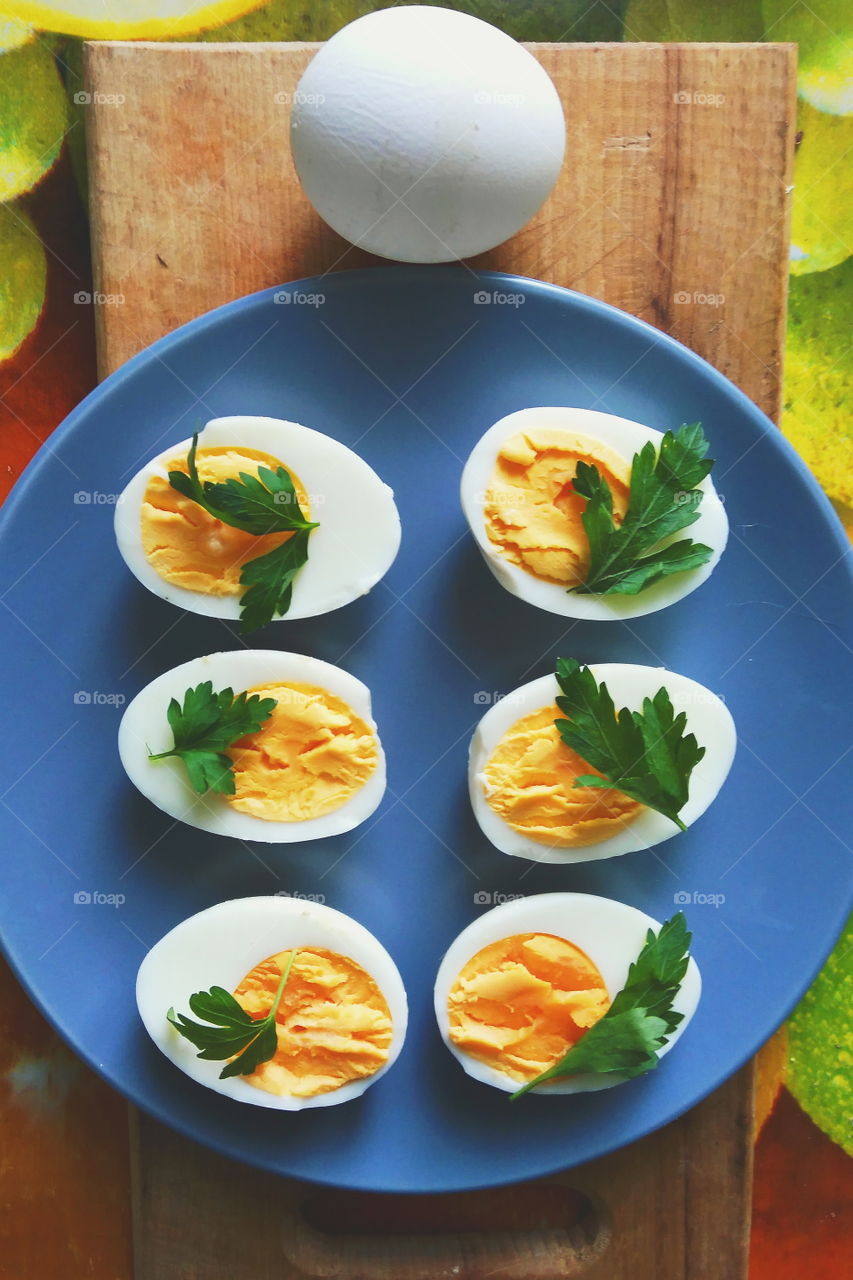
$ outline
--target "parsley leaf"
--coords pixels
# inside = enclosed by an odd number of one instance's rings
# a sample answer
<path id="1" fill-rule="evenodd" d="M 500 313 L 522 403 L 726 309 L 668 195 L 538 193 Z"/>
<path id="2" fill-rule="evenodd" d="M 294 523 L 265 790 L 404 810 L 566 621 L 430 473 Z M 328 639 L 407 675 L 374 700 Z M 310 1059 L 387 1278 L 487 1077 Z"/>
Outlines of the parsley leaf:
<path id="1" fill-rule="evenodd" d="M 547 1080 L 581 1073 L 614 1074 L 631 1078 L 644 1074 L 658 1065 L 660 1051 L 684 1017 L 672 1008 L 687 969 L 691 938 L 683 913 L 679 912 L 662 925 L 658 933 L 649 928 L 644 946 L 636 960 L 630 965 L 625 984 L 601 1019 L 590 1027 L 560 1060 L 512 1094 L 513 1100 Z"/>
<path id="2" fill-rule="evenodd" d="M 573 659 L 557 659 L 556 678 L 562 693 L 555 701 L 568 718 L 554 721 L 563 741 L 604 776 L 580 775 L 574 785 L 602 788 L 614 787 L 672 820 L 682 830 L 687 829 L 678 814 L 688 800 L 690 774 L 706 753 L 693 734 L 685 734 L 687 718 L 683 711 L 676 716 L 667 690 L 662 686 L 652 699 L 644 698 L 642 711 L 616 710 L 605 682 L 599 685 L 588 667 L 582 667 Z"/>
<path id="3" fill-rule="evenodd" d="M 211 681 L 206 681 L 185 692 L 182 706 L 174 697 L 167 708 L 167 718 L 174 737 L 174 748 L 157 754 L 149 753 L 149 760 L 156 761 L 177 755 L 184 763 L 195 791 L 203 795 L 208 790 L 231 796 L 235 791 L 232 760 L 224 751 L 239 739 L 258 730 L 271 714 L 276 704 L 275 699 L 241 693 L 235 697 L 231 688 L 214 693 Z"/>
<path id="4" fill-rule="evenodd" d="M 242 569 L 240 583 L 248 588 L 241 598 L 241 632 L 247 633 L 264 625 L 276 614 L 283 615 L 288 611 L 292 596 L 293 579 L 300 568 L 307 562 L 309 528 L 294 533 L 292 537 L 268 553 L 246 563 Z"/>
<path id="5" fill-rule="evenodd" d="M 621 594 L 634 595 L 668 575 L 698 568 L 710 559 L 713 550 L 686 537 L 661 547 L 660 542 L 697 521 L 703 492 L 697 487 L 715 465 L 706 455 L 709 446 L 700 424 L 694 423 L 664 435 L 658 452 L 651 440 L 633 457 L 628 508 L 620 525 L 615 524 L 611 489 L 596 467 L 579 460 L 573 480 L 574 491 L 588 500 L 581 518 L 590 548 L 590 565 L 585 581 L 569 590 L 581 594 Z"/>
<path id="6" fill-rule="evenodd" d="M 198 1049 L 200 1059 L 219 1061 L 232 1058 L 219 1074 L 220 1079 L 250 1074 L 261 1064 L 274 1056 L 277 1046 L 276 1015 L 297 951 L 292 949 L 283 971 L 269 1012 L 263 1019 L 252 1018 L 231 994 L 221 987 L 213 986 L 209 991 L 194 993 L 189 1000 L 190 1010 L 211 1026 L 195 1022 L 170 1008 L 166 1016 L 171 1025 Z"/>
<path id="7" fill-rule="evenodd" d="M 247 562 L 243 568 L 240 581 L 251 588 L 241 596 L 241 629 L 244 633 L 255 630 L 288 611 L 291 601 L 294 575 L 308 560 L 308 535 L 319 523 L 306 520 L 300 506 L 292 478 L 283 465 L 274 470 L 259 465 L 257 477 L 241 471 L 239 478 L 230 477 L 223 482 L 201 481 L 196 464 L 198 433 L 193 436 L 187 459 L 187 472 L 173 470 L 168 473 L 170 486 L 203 508 L 214 518 L 254 536 L 262 536 L 273 533 L 291 533 L 291 537 L 271 552 Z"/>

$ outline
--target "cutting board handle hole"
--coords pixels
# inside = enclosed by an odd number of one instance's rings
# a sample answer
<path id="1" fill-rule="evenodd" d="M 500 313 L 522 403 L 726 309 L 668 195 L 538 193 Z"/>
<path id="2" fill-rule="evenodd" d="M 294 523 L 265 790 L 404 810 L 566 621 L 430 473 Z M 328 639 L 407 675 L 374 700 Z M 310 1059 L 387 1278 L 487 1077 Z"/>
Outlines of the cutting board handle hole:
<path id="1" fill-rule="evenodd" d="M 559 1280 L 582 1275 L 600 1259 L 610 1240 L 610 1225 L 606 1210 L 580 1191 L 557 1179 L 477 1192 L 410 1197 L 310 1189 L 283 1225 L 284 1252 L 300 1277 L 333 1277 L 337 1280 L 434 1280 L 438 1277 L 451 1277 L 455 1280 L 480 1280 L 499 1274 L 502 1280 Z"/>

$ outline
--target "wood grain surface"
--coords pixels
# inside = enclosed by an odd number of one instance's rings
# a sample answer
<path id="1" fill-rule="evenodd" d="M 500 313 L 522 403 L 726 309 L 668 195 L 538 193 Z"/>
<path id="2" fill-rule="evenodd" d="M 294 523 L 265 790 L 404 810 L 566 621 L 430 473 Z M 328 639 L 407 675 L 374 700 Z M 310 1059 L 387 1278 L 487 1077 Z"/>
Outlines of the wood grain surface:
<path id="1" fill-rule="evenodd" d="M 793 146 L 795 47 L 786 45 L 532 45 L 564 100 L 568 129 L 567 160 L 553 194 L 523 232 L 472 264 L 542 278 L 599 297 L 660 327 L 710 360 L 773 417 L 778 414 Z M 338 238 L 314 213 L 296 179 L 288 140 L 289 101 L 316 45 L 153 45 L 106 43 L 89 46 L 88 69 L 92 94 L 89 139 L 95 279 L 102 293 L 125 301 L 97 309 L 101 373 L 106 374 L 152 340 L 215 305 L 284 280 L 377 261 Z"/>
<path id="2" fill-rule="evenodd" d="M 551 74 L 564 100 L 569 131 L 566 167 L 551 197 L 527 229 L 472 265 L 518 272 L 579 289 L 632 312 L 685 342 L 733 379 L 771 416 L 778 416 L 794 130 L 795 50 L 783 45 L 630 45 L 530 45 Z M 347 1193 L 323 1193 L 325 1224 L 305 1215 L 311 1189 L 223 1162 L 139 1115 L 134 1123 L 135 1242 L 138 1280 L 335 1276 L 376 1280 L 495 1276 L 530 1279 L 583 1275 L 595 1280 L 735 1280 L 746 1275 L 752 1132 L 752 1075 L 748 1067 L 685 1117 L 633 1147 L 515 1196 L 531 1213 L 509 1221 L 503 1199 L 438 1198 L 368 1199 L 354 1213 Z M 314 45 L 163 45 L 100 43 L 87 49 L 87 85 L 92 96 L 89 138 L 95 288 L 106 300 L 96 308 L 102 377 L 160 335 L 217 304 L 278 282 L 375 261 L 341 241 L 313 213 L 295 179 L 288 143 L 289 101 Z M 555 1188 L 570 1197 L 546 1223 L 535 1209 Z M 354 1230 L 339 1236 L 328 1225 L 347 1220 L 347 1204 Z"/>

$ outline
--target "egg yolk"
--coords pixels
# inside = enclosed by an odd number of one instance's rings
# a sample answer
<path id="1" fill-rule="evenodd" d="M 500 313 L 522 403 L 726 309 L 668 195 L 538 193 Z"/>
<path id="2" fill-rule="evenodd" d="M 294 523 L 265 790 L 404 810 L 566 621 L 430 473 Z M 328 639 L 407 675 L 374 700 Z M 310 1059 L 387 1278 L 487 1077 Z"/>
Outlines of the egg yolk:
<path id="1" fill-rule="evenodd" d="M 144 554 L 157 573 L 167 581 L 188 590 L 219 596 L 242 594 L 240 575 L 244 564 L 269 552 L 291 537 L 293 533 L 250 534 L 226 524 L 212 516 L 200 506 L 171 487 L 166 477 L 157 475 L 151 478 L 146 488 L 141 508 L 141 535 Z M 198 450 L 195 459 L 201 481 L 223 482 L 244 472 L 255 477 L 260 465 L 275 471 L 283 462 L 263 452 L 240 446 L 225 446 Z M 288 468 L 302 513 L 310 520 L 308 499 L 300 478 Z M 186 456 L 178 456 L 165 463 L 165 469 L 187 472 Z"/>
<path id="2" fill-rule="evenodd" d="M 282 822 L 300 822 L 330 813 L 348 801 L 366 782 L 378 765 L 378 741 L 372 729 L 344 701 L 322 688 L 306 684 L 275 683 L 253 687 L 246 692 L 277 701 L 270 717 L 257 732 L 242 738 L 229 749 L 235 781 L 235 794 L 225 798 L 237 810 L 260 819 Z"/>
<path id="3" fill-rule="evenodd" d="M 481 949 L 461 969 L 448 995 L 449 1037 L 454 1044 L 470 1056 L 521 1082 L 528 1081 L 558 1061 L 607 1010 L 610 1004 L 608 990 L 597 967 L 584 952 L 565 939 L 550 934 L 524 933 L 502 939 Z"/>
<path id="4" fill-rule="evenodd" d="M 337 1089 L 348 1082 L 374 1074 L 387 1060 L 392 1037 L 392 1022 L 388 1004 L 372 977 L 351 958 L 322 948 L 308 947 L 297 950 L 276 1015 L 277 1048 L 274 1056 L 244 1078 L 249 1083 L 274 1095 L 308 1097 Z M 268 1016 L 282 975 L 291 953 L 286 951 L 265 959 L 241 980 L 233 994 L 243 1009 L 257 1019 Z"/>
<path id="5" fill-rule="evenodd" d="M 587 501 L 574 492 L 572 483 L 578 460 L 596 466 L 611 488 L 615 521 L 619 524 L 627 508 L 631 466 L 624 459 L 599 441 L 561 429 L 544 428 L 516 433 L 503 442 L 485 497 L 483 511 L 487 535 L 505 558 L 536 577 L 569 587 L 583 581 L 589 568 L 589 544 L 581 519 Z"/>
<path id="6" fill-rule="evenodd" d="M 485 798 L 492 809 L 515 830 L 534 842 L 557 847 L 577 847 L 596 843 L 614 835 L 638 814 L 643 806 L 615 788 L 602 789 L 574 786 L 577 776 L 598 773 L 562 740 L 553 722 L 564 715 L 555 704 L 520 718 L 500 740 L 483 771 Z"/>

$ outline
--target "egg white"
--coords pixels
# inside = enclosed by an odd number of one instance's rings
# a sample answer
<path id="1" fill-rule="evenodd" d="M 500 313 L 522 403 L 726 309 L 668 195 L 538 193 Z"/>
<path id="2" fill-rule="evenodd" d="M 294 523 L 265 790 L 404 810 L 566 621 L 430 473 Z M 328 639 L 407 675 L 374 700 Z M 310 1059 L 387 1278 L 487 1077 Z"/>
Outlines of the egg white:
<path id="1" fill-rule="evenodd" d="M 233 445 L 265 452 L 296 473 L 309 496 L 311 519 L 320 524 L 309 536 L 309 558 L 294 579 L 291 605 L 282 620 L 311 617 L 330 612 L 368 593 L 391 567 L 400 546 L 401 529 L 392 491 L 362 458 L 336 439 L 299 424 L 274 418 L 237 415 L 210 420 L 199 434 L 199 450 Z M 240 615 L 239 595 L 217 596 L 187 589 L 166 581 L 152 566 L 144 553 L 141 535 L 141 508 L 147 486 L 153 476 L 167 477 L 167 461 L 187 454 L 192 443 L 189 439 L 172 444 L 141 468 L 122 492 L 115 508 L 115 532 L 119 550 L 133 575 L 154 594 L 183 609 L 207 616 L 238 619 Z"/>
<path id="2" fill-rule="evenodd" d="M 119 727 L 118 744 L 120 759 L 130 779 L 143 795 L 172 817 L 205 831 L 244 840 L 280 843 L 310 840 L 347 832 L 369 818 L 382 800 L 386 783 L 385 757 L 372 715 L 370 691 L 360 680 L 338 667 L 307 655 L 271 650 L 224 651 L 193 659 L 166 672 L 143 688 L 126 708 Z M 200 797 L 192 788 L 184 765 L 177 757 L 151 762 L 147 756 L 171 749 L 174 738 L 165 716 L 171 697 L 182 703 L 186 690 L 210 679 L 216 692 L 229 687 L 237 694 L 250 688 L 280 682 L 316 685 L 343 700 L 376 733 L 378 750 L 377 767 L 362 787 L 340 807 L 325 815 L 299 822 L 268 821 L 233 809 L 222 796 L 209 791 Z"/>
<path id="3" fill-rule="evenodd" d="M 181 922 L 150 949 L 138 971 L 136 995 L 139 1012 L 148 1034 L 164 1055 L 195 1081 L 224 1095 L 256 1106 L 289 1111 L 340 1104 L 358 1096 L 387 1072 L 399 1056 L 405 1038 L 408 1014 L 405 988 L 394 961 L 376 937 L 354 919 L 326 905 L 294 898 L 272 896 L 243 898 L 217 904 Z M 171 1008 L 190 1017 L 189 996 L 217 985 L 231 992 L 258 963 L 289 948 L 316 946 L 350 957 L 369 973 L 388 1002 L 392 1023 L 392 1039 L 387 1060 L 373 1075 L 347 1083 L 336 1090 L 306 1098 L 273 1095 L 240 1078 L 218 1079 L 223 1063 L 198 1059 L 196 1048 L 170 1025 L 165 1014 Z"/>
<path id="4" fill-rule="evenodd" d="M 516 411 L 499 420 L 478 440 L 465 465 L 461 480 L 461 505 L 477 544 L 491 572 L 506 590 L 539 608 L 568 617 L 602 621 L 626 619 L 653 613 L 685 597 L 707 580 L 720 559 L 728 538 L 728 522 L 723 504 L 709 476 L 697 486 L 703 495 L 696 522 L 664 542 L 688 538 L 711 548 L 713 555 L 704 566 L 665 578 L 635 595 L 582 595 L 568 591 L 563 585 L 543 580 L 507 560 L 487 535 L 484 517 L 485 500 L 501 449 L 507 438 L 519 432 L 541 428 L 565 430 L 596 439 L 624 458 L 629 467 L 633 456 L 650 440 L 658 449 L 664 434 L 647 426 L 603 412 L 571 407 L 536 407 Z"/>
<path id="5" fill-rule="evenodd" d="M 611 999 L 624 987 L 630 965 L 642 950 L 648 929 L 660 930 L 660 923 L 638 909 L 611 899 L 585 893 L 555 893 L 535 895 L 501 904 L 471 922 L 451 944 L 440 965 L 434 987 L 435 1013 L 443 1042 L 472 1078 L 507 1092 L 515 1092 L 522 1083 L 471 1056 L 450 1041 L 447 1005 L 449 993 L 464 965 L 487 945 L 517 934 L 539 932 L 562 937 L 584 951 L 600 971 Z M 698 967 L 692 957 L 672 1007 L 685 1017 L 659 1052 L 659 1058 L 667 1054 L 685 1030 L 696 1009 L 701 993 L 701 979 Z M 589 1074 L 554 1081 L 530 1091 L 539 1094 L 563 1094 L 606 1089 L 625 1082 L 625 1077 Z"/>
<path id="6" fill-rule="evenodd" d="M 469 793 L 475 818 L 484 834 L 502 852 L 536 862 L 573 863 L 607 858 L 648 848 L 679 833 L 676 823 L 654 810 L 644 809 L 615 835 L 592 845 L 565 849 L 533 841 L 513 828 L 491 808 L 485 797 L 485 780 L 483 772 L 498 743 L 518 720 L 554 702 L 560 691 L 555 675 L 547 675 L 520 686 L 491 707 L 478 723 L 469 748 Z M 588 665 L 599 684 L 605 682 L 617 709 L 641 710 L 644 697 L 652 698 L 662 686 L 668 690 L 675 712 L 687 712 L 687 732 L 692 732 L 707 751 L 690 776 L 689 799 L 679 815 L 688 827 L 711 805 L 730 770 L 736 747 L 736 728 L 731 715 L 722 700 L 698 682 L 665 669 L 632 664 L 602 663 Z"/>
<path id="7" fill-rule="evenodd" d="M 361 17 L 334 34 L 312 58 L 296 89 L 291 120 L 291 143 L 295 165 L 306 195 L 322 218 L 343 237 L 385 258 L 414 262 L 438 262 L 470 257 L 505 241 L 529 221 L 549 195 L 561 171 L 565 146 L 565 125 L 561 100 L 546 71 L 527 49 L 488 22 L 450 9 L 419 5 L 386 8 Z"/>

